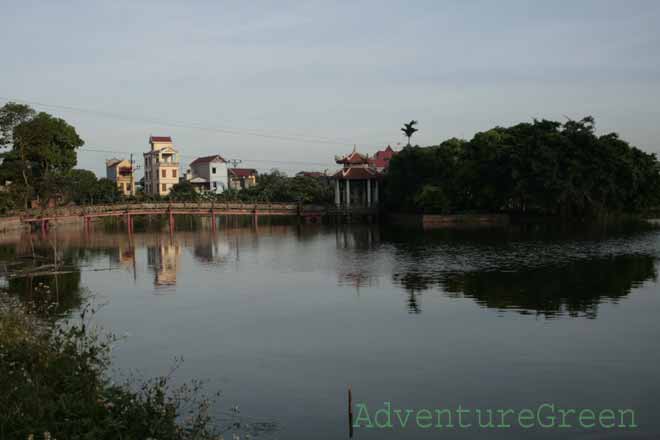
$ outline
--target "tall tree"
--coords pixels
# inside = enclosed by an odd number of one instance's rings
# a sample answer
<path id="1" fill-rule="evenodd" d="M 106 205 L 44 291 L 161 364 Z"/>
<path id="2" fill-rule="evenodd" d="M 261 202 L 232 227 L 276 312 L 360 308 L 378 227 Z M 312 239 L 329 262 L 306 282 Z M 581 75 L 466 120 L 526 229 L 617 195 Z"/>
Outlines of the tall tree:
<path id="1" fill-rule="evenodd" d="M 408 139 L 408 143 L 407 146 L 411 146 L 410 140 L 411 140 L 412 135 L 418 131 L 418 129 L 414 126 L 418 124 L 418 121 L 412 119 L 409 123 L 405 123 L 401 130 L 405 135 Z"/>
<path id="2" fill-rule="evenodd" d="M 22 190 L 25 208 L 33 194 L 46 199 L 58 189 L 56 183 L 74 167 L 77 161 L 76 149 L 85 144 L 74 128 L 63 120 L 42 112 L 12 127 L 12 150 L 3 155 L 2 174 L 6 176 L 14 176 L 15 180 L 22 180 Z"/>
<path id="3" fill-rule="evenodd" d="M 20 124 L 28 121 L 34 117 L 36 113 L 32 108 L 26 105 L 13 102 L 8 102 L 2 107 L 0 107 L 0 148 L 10 148 L 13 146 L 14 130 Z"/>

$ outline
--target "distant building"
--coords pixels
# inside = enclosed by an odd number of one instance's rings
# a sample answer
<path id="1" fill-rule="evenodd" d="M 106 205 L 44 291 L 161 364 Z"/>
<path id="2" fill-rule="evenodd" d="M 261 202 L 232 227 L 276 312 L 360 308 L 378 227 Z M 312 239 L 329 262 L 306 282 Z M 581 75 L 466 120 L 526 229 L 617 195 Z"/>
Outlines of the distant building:
<path id="1" fill-rule="evenodd" d="M 221 193 L 229 187 L 229 181 L 228 170 L 226 162 L 220 155 L 213 155 L 198 158 L 191 162 L 189 170 L 186 174 L 186 179 L 199 191 L 210 191 L 216 193 Z"/>
<path id="2" fill-rule="evenodd" d="M 296 177 L 305 177 L 320 178 L 325 176 L 325 173 L 316 171 L 301 171 L 297 173 L 296 172 Z"/>
<path id="3" fill-rule="evenodd" d="M 377 151 L 373 156 L 368 159 L 369 164 L 373 167 L 378 171 L 383 172 L 387 170 L 389 166 L 390 161 L 398 152 L 394 150 L 388 145 L 386 149 Z"/>
<path id="4" fill-rule="evenodd" d="M 332 176 L 328 175 L 327 170 L 323 172 L 313 171 L 301 171 L 296 173 L 296 177 L 303 177 L 312 178 L 317 180 L 324 185 L 331 185 Z"/>
<path id="5" fill-rule="evenodd" d="M 237 168 L 228 168 L 229 184 L 229 188 L 238 190 L 241 189 L 246 189 L 252 187 L 256 185 L 257 172 L 255 169 Z"/>
<path id="6" fill-rule="evenodd" d="M 144 153 L 145 166 L 144 171 L 144 191 L 146 194 L 163 196 L 168 195 L 173 185 L 179 183 L 179 168 L 178 151 L 174 149 L 171 137 L 159 136 L 150 136 L 149 141 L 150 147 L 150 151 Z"/>
<path id="7" fill-rule="evenodd" d="M 128 196 L 135 195 L 136 188 L 135 185 L 135 178 L 132 165 L 130 161 L 125 159 L 118 159 L 114 158 L 106 161 L 106 178 L 115 182 L 119 190 L 123 195 Z"/>
<path id="8" fill-rule="evenodd" d="M 335 157 L 336 163 L 343 165 L 342 169 L 333 175 L 335 183 L 335 204 L 339 207 L 370 207 L 377 206 L 379 200 L 380 182 L 384 175 L 372 165 L 368 156 L 359 153 L 355 150 L 348 155 Z"/>

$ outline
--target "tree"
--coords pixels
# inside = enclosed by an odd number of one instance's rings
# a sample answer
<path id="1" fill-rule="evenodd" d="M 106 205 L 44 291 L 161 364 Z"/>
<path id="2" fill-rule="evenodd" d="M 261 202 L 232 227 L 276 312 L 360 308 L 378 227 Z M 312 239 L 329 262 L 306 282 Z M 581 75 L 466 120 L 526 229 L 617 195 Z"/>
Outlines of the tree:
<path id="1" fill-rule="evenodd" d="M 401 130 L 408 139 L 408 143 L 407 146 L 410 147 L 411 145 L 410 141 L 413 134 L 417 132 L 419 130 L 413 126 L 418 125 L 418 121 L 412 119 L 409 123 L 405 123 Z"/>
<path id="2" fill-rule="evenodd" d="M 92 203 L 112 203 L 117 201 L 121 199 L 122 195 L 117 186 L 116 182 L 106 178 L 101 178 L 96 182 L 94 194 L 92 201 Z"/>
<path id="3" fill-rule="evenodd" d="M 469 141 L 450 139 L 437 146 L 406 148 L 392 159 L 384 184 L 385 203 L 390 209 L 415 212 L 422 210 L 445 211 L 513 212 L 570 217 L 599 217 L 618 212 L 640 212 L 660 205 L 660 164 L 655 156 L 644 152 L 622 140 L 614 133 L 598 136 L 594 132 L 594 120 L 590 116 L 580 120 L 561 123 L 555 121 L 537 120 L 508 127 L 497 127 L 478 133 Z"/>
<path id="4" fill-rule="evenodd" d="M 64 187 L 69 199 L 77 204 L 93 203 L 96 195 L 97 177 L 92 171 L 79 169 L 73 169 L 68 174 L 65 180 L 66 182 Z"/>
<path id="5" fill-rule="evenodd" d="M 36 113 L 32 108 L 26 105 L 12 102 L 9 102 L 0 108 L 0 148 L 9 148 L 13 146 L 14 130 L 19 124 L 26 122 L 34 117 Z"/>
<path id="6" fill-rule="evenodd" d="M 173 185 L 168 196 L 173 200 L 190 201 L 196 201 L 199 197 L 199 193 L 196 191 L 194 186 L 188 180 L 184 180 L 174 185 Z"/>
<path id="7" fill-rule="evenodd" d="M 3 155 L 2 174 L 5 178 L 12 176 L 14 180 L 21 180 L 25 196 L 24 202 L 25 208 L 33 194 L 42 198 L 46 198 L 56 189 L 55 184 L 73 168 L 77 161 L 76 150 L 84 144 L 74 128 L 63 120 L 42 112 L 12 127 L 12 150 Z M 11 117 L 7 117 L 7 122 L 15 121 L 19 112 L 24 120 L 31 113 L 27 110 L 23 109 Z"/>

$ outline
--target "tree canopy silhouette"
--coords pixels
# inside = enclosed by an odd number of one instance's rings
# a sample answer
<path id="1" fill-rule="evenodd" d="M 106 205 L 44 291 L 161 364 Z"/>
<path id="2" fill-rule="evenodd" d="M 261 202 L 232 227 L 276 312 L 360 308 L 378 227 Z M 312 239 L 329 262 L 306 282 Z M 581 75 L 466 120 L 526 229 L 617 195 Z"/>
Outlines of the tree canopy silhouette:
<path id="1" fill-rule="evenodd" d="M 588 117 L 581 120 L 563 123 L 546 120 L 537 120 L 508 127 L 498 127 L 475 134 L 471 141 L 453 138 L 434 146 L 405 148 L 391 160 L 386 178 L 385 201 L 391 210 L 432 213 L 455 212 L 516 212 L 563 216 L 597 216 L 613 212 L 638 212 L 660 206 L 660 164 L 654 154 L 646 153 L 630 144 L 614 133 L 599 136 L 594 133 L 594 118 Z"/>

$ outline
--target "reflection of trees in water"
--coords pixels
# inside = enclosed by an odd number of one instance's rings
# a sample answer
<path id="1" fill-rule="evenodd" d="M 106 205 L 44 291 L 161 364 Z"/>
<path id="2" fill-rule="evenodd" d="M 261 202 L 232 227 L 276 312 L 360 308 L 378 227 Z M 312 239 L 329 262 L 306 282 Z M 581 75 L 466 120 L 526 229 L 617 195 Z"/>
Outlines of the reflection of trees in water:
<path id="1" fill-rule="evenodd" d="M 407 305 L 409 313 L 417 314 L 421 313 L 421 306 L 419 303 L 418 298 L 424 290 L 428 290 L 434 286 L 433 279 L 427 275 L 416 272 L 408 272 L 403 274 L 394 274 L 393 277 L 394 282 L 404 287 L 408 294 Z"/>
<path id="2" fill-rule="evenodd" d="M 57 316 L 63 316 L 80 307 L 84 298 L 83 291 L 80 284 L 81 276 L 80 270 L 76 269 L 55 275 L 24 276 L 16 278 L 10 278 L 7 283 L 7 289 L 10 294 L 15 295 L 24 303 L 32 305 L 37 311 L 49 314 L 53 313 Z"/>
<path id="3" fill-rule="evenodd" d="M 572 261 L 562 264 L 508 271 L 491 270 L 428 274 L 412 271 L 394 274 L 393 278 L 395 283 L 400 285 L 409 292 L 409 309 L 413 310 L 411 304 L 419 308 L 417 300 L 420 292 L 439 286 L 450 297 L 469 297 L 485 307 L 501 310 L 512 309 L 524 314 L 535 313 L 549 317 L 560 315 L 596 317 L 598 304 L 604 301 L 616 302 L 630 293 L 631 289 L 640 285 L 646 280 L 655 280 L 657 276 L 654 257 L 646 255 L 620 255 Z"/>
<path id="4" fill-rule="evenodd" d="M 63 316 L 80 307 L 84 298 L 84 290 L 81 286 L 81 278 L 80 263 L 87 253 L 80 250 L 68 249 L 47 246 L 47 243 L 40 243 L 31 248 L 31 255 L 24 255 L 16 251 L 16 247 L 4 246 L 0 253 L 4 256 L 12 255 L 15 265 L 6 275 L 6 288 L 9 294 L 16 296 L 20 301 L 30 306 L 38 313 L 59 316 Z"/>

